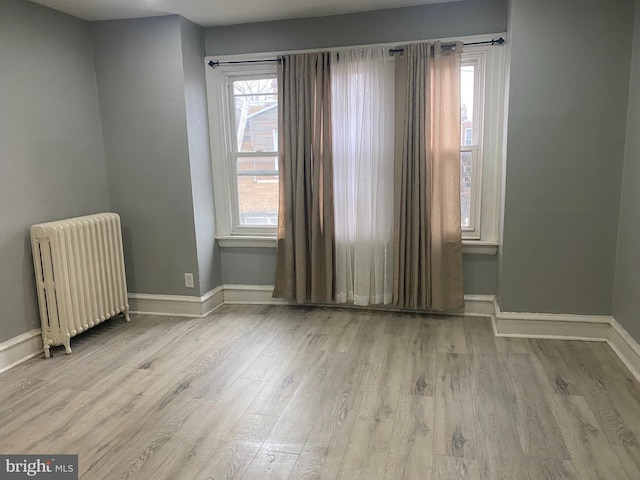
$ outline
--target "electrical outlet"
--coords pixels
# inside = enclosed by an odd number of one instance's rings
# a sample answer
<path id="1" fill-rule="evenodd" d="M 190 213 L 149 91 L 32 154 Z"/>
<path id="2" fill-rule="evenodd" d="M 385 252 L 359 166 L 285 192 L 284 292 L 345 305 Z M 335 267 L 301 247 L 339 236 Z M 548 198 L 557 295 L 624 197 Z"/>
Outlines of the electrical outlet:
<path id="1" fill-rule="evenodd" d="M 185 273 L 184 275 L 184 279 L 185 287 L 188 288 L 194 288 L 194 278 L 192 273 Z"/>

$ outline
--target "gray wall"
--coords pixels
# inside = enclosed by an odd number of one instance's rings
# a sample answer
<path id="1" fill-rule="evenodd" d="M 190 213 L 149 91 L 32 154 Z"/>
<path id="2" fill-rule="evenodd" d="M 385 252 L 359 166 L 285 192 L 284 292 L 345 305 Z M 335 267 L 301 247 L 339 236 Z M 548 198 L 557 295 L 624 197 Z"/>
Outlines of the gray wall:
<path id="1" fill-rule="evenodd" d="M 513 0 L 511 6 L 511 67 L 508 121 L 505 203 L 500 291 L 500 306 L 505 311 L 598 314 L 610 314 L 625 131 L 634 5 L 632 0 L 601 1 L 585 0 L 578 6 L 573 2 Z"/>
<path id="2" fill-rule="evenodd" d="M 640 51 L 640 1 L 636 1 L 636 6 L 632 69 L 631 74 L 626 146 L 620 215 L 612 311 L 613 315 L 636 340 L 640 342 L 640 219 L 638 211 L 640 204 Z"/>
<path id="3" fill-rule="evenodd" d="M 206 55 L 250 53 L 383 43 L 499 32 L 506 31 L 507 15 L 507 0 L 463 0 L 465 1 L 375 11 L 353 14 L 216 27 L 206 28 Z"/>
<path id="4" fill-rule="evenodd" d="M 180 22 L 187 128 L 193 204 L 200 288 L 202 294 L 221 284 L 221 278 L 219 250 L 215 241 L 215 220 L 212 175 L 212 166 L 210 154 L 209 133 L 204 62 L 204 33 L 203 28 L 181 17 Z"/>
<path id="5" fill-rule="evenodd" d="M 91 22 L 91 27 L 108 175 L 109 193 L 112 210 L 120 214 L 122 219 L 128 286 L 130 292 L 155 294 L 200 295 L 189 153 L 190 149 L 187 122 L 181 38 L 181 25 L 178 15 L 143 19 Z M 184 288 L 184 272 L 194 273 L 195 289 Z"/>
<path id="6" fill-rule="evenodd" d="M 463 288 L 465 294 L 494 295 L 498 294 L 498 262 L 496 256 L 489 255 L 463 254 L 463 263 L 464 283 Z"/>
<path id="7" fill-rule="evenodd" d="M 109 210 L 105 165 L 90 38 L 86 22 L 23 0 L 1 0 L 0 5 L 0 264 L 0 343 L 40 325 L 36 299 L 31 253 L 28 241 L 28 228 L 35 223 Z"/>
<path id="8" fill-rule="evenodd" d="M 221 248 L 222 283 L 227 284 L 273 285 L 275 276 L 275 260 L 276 250 L 272 248 Z M 498 274 L 496 257 L 488 255 L 471 255 L 465 254 L 463 259 L 464 273 L 464 293 L 469 294 L 496 295 L 497 290 L 497 278 Z"/>
<path id="9" fill-rule="evenodd" d="M 405 41 L 500 32 L 505 31 L 507 26 L 507 0 L 466 0 L 461 2 L 429 5 L 326 17 L 279 21 L 220 27 L 206 28 L 206 55 L 216 55 L 266 52 Z M 275 273 L 275 249 L 221 248 L 222 283 L 255 284 L 273 284 Z M 465 293 L 480 294 L 497 294 L 497 256 L 464 255 Z"/>
<path id="10" fill-rule="evenodd" d="M 227 284 L 270 285 L 274 285 L 275 273 L 275 268 L 276 248 L 241 248 L 221 248 L 221 261 L 222 283 Z"/>

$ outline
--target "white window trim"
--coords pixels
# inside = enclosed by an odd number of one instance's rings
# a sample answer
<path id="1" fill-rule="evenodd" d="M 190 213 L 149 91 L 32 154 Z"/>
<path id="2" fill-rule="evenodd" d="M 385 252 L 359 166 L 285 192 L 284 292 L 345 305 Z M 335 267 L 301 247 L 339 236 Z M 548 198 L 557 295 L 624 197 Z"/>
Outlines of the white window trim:
<path id="1" fill-rule="evenodd" d="M 502 150 L 504 111 L 506 48 L 502 46 L 480 45 L 465 47 L 463 54 L 485 54 L 485 83 L 482 155 L 481 195 L 479 209 L 480 224 L 473 235 L 463 235 L 463 254 L 475 254 L 496 255 L 499 247 L 499 222 L 501 198 Z M 225 114 L 228 108 L 224 100 L 224 83 L 220 80 L 224 73 L 238 70 L 237 65 L 223 65 L 212 68 L 208 66 L 209 61 L 229 61 L 271 59 L 286 53 L 319 52 L 319 48 L 293 51 L 205 57 L 208 107 L 213 174 L 217 240 L 220 247 L 276 248 L 275 232 L 268 235 L 264 227 L 242 229 L 237 232 L 233 232 L 233 207 L 231 187 L 233 178 L 229 171 L 230 162 L 225 162 L 226 152 L 224 125 L 220 128 L 221 113 Z M 427 39 L 423 41 L 461 41 L 468 43 L 488 40 L 507 36 L 503 31 L 494 34 L 436 39 Z M 265 64 L 246 64 L 242 69 L 251 72 L 252 67 L 258 72 L 265 70 Z M 416 40 L 374 45 L 358 45 L 393 48 Z M 320 50 L 340 50 L 346 47 Z"/>
<path id="2" fill-rule="evenodd" d="M 277 239 L 272 236 L 242 236 L 235 235 L 231 236 L 215 236 L 220 248 L 234 248 L 238 247 L 251 248 L 276 248 Z M 463 247 L 462 249 L 464 254 L 496 255 L 498 250 L 498 242 L 488 242 L 476 240 L 463 240 Z"/>
<path id="3" fill-rule="evenodd" d="M 469 151 L 472 155 L 472 196 L 470 204 L 470 226 L 462 228 L 462 238 L 466 240 L 481 240 L 482 213 L 483 215 L 481 198 L 483 174 L 478 175 L 478 172 L 482 172 L 483 158 L 485 97 L 483 93 L 485 89 L 486 63 L 486 51 L 475 51 L 469 52 L 467 48 L 462 55 L 462 63 L 473 64 L 479 67 L 474 85 L 474 97 L 473 114 L 474 118 L 473 139 L 471 146 L 461 146 L 460 151 Z"/>
<path id="4" fill-rule="evenodd" d="M 502 154 L 505 89 L 505 80 L 506 48 L 488 45 L 466 46 L 463 55 L 473 56 L 479 54 L 484 55 L 484 88 L 485 92 L 483 104 L 483 131 L 482 152 L 480 152 L 480 166 L 482 173 L 479 179 L 481 183 L 479 189 L 481 197 L 478 207 L 479 211 L 479 230 L 468 236 L 463 235 L 463 246 L 474 244 L 479 246 L 484 245 L 495 245 L 494 254 L 497 253 L 497 247 L 499 243 L 499 224 L 501 197 Z M 485 253 L 484 251 L 472 252 L 468 253 Z"/>
<path id="5" fill-rule="evenodd" d="M 230 130 L 232 116 L 231 105 L 232 98 L 228 94 L 229 83 L 225 80 L 238 75 L 274 75 L 276 66 L 269 64 L 245 64 L 241 65 L 223 65 L 213 68 L 206 66 L 206 72 L 210 141 L 213 170 L 214 196 L 216 220 L 216 231 L 222 236 L 244 236 L 249 237 L 276 236 L 276 227 L 242 225 L 238 223 L 239 216 L 237 200 L 237 177 L 236 168 L 233 160 L 238 157 L 251 156 L 251 152 L 235 152 L 235 132 Z M 264 156 L 271 152 L 260 152 L 257 156 Z M 205 58 L 206 63 L 211 59 Z"/>

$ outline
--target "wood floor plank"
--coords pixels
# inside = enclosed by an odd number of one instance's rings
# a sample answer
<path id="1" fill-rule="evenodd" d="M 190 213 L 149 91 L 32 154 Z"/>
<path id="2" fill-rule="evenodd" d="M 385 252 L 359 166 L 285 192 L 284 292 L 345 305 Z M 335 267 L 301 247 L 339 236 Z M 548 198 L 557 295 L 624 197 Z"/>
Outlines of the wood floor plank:
<path id="1" fill-rule="evenodd" d="M 541 390 L 540 394 L 553 394 L 558 392 L 555 390 L 556 384 L 549 376 L 542 360 L 539 356 L 540 352 L 535 343 L 536 340 L 532 339 L 528 339 L 527 344 L 527 353 L 529 356 L 529 360 L 531 367 L 535 371 L 538 384 L 540 386 Z"/>
<path id="2" fill-rule="evenodd" d="M 569 455 L 562 436 L 545 397 L 539 394 L 542 390 L 538 381 L 536 372 L 531 363 L 530 354 L 499 354 L 502 368 L 509 378 L 514 391 L 515 415 L 519 436 L 524 454 L 533 457 L 554 458 L 562 460 L 569 460 Z"/>
<path id="3" fill-rule="evenodd" d="M 497 478 L 519 478 L 527 478 L 526 468 L 514 418 L 506 414 L 494 413 L 483 413 L 481 409 L 475 409 L 475 421 L 478 446 L 478 459 L 482 460 L 481 465 L 481 476 L 489 478 L 493 475 Z"/>
<path id="4" fill-rule="evenodd" d="M 81 405 L 86 400 L 85 396 L 78 398 L 76 391 L 60 389 L 54 392 L 49 396 L 42 396 L 38 401 L 33 403 L 27 412 L 0 426 L 0 447 L 1 451 L 9 453 L 21 453 L 33 439 L 41 435 L 45 435 L 49 432 L 41 427 L 41 419 L 63 417 L 63 421 L 67 419 L 71 411 L 65 407 L 72 402 L 76 407 Z"/>
<path id="5" fill-rule="evenodd" d="M 526 354 L 530 353 L 530 339 L 521 338 L 501 337 L 495 337 L 494 340 L 498 353 L 513 353 Z"/>
<path id="6" fill-rule="evenodd" d="M 384 333 L 387 335 L 410 336 L 411 334 L 410 330 L 414 331 L 413 329 L 419 316 L 418 314 L 410 314 L 402 312 L 379 312 L 380 315 L 384 315 L 385 320 L 386 320 Z"/>
<path id="7" fill-rule="evenodd" d="M 291 398 L 304 380 L 325 355 L 325 351 L 320 351 L 315 348 L 319 336 L 310 334 L 301 338 L 299 342 L 291 349 L 290 354 L 279 366 L 249 408 L 247 413 L 252 413 L 273 416 L 280 416 L 288 404 Z"/>
<path id="8" fill-rule="evenodd" d="M 255 456 L 242 477 L 243 480 L 260 480 L 264 479 L 281 480 L 287 480 L 289 477 L 298 457 L 297 455 L 260 450 Z"/>
<path id="9" fill-rule="evenodd" d="M 321 404 L 314 424 L 291 474 L 291 479 L 335 478 L 339 470 L 357 415 L 362 395 L 361 391 L 362 381 L 366 374 L 366 363 L 363 358 L 362 352 L 353 352 L 344 357 L 343 368 L 329 379 L 329 383 L 325 387 L 327 392 L 324 400 Z"/>
<path id="10" fill-rule="evenodd" d="M 471 356 L 471 389 L 472 389 L 477 449 L 481 480 L 509 479 L 529 479 L 517 425 L 517 411 L 515 390 L 510 378 L 502 367 L 490 324 L 487 319 L 466 318 L 464 323 L 466 339 Z"/>
<path id="11" fill-rule="evenodd" d="M 632 397 L 638 402 L 640 402 L 640 381 L 636 379 L 608 344 L 602 343 L 597 343 L 594 345 L 581 346 L 585 355 L 591 356 L 603 371 L 603 376 L 617 388 L 623 388 Z"/>
<path id="12" fill-rule="evenodd" d="M 480 479 L 483 480 L 539 480 L 529 476 L 525 461 L 523 456 L 506 457 L 492 456 L 491 457 L 479 459 Z"/>
<path id="13" fill-rule="evenodd" d="M 434 461 L 433 480 L 480 480 L 480 470 L 478 460 L 467 458 L 436 455 Z"/>
<path id="14" fill-rule="evenodd" d="M 494 338 L 490 319 L 355 309 L 252 305 L 224 305 L 205 318 L 134 315 L 131 324 L 115 318 L 71 339 L 73 354 L 65 356 L 63 348 L 55 349 L 52 359 L 34 358 L 0 375 L 0 452 L 22 454 L 79 453 L 80 478 L 88 480 L 206 479 L 210 478 L 367 479 L 389 478 L 494 480 L 583 479 L 640 479 L 640 385 L 605 343 Z"/>
<path id="15" fill-rule="evenodd" d="M 114 430 L 124 419 L 129 417 L 143 401 L 143 397 L 126 395 L 115 390 L 104 394 L 97 394 L 90 392 L 77 392 L 66 402 L 61 414 L 54 414 L 44 430 L 41 426 L 30 433 L 22 427 L 20 437 L 29 443 L 12 442 L 13 448 L 20 449 L 24 451 L 36 451 L 58 453 L 66 453 L 59 448 L 62 443 L 65 447 L 66 451 L 75 453 L 86 450 L 96 444 Z"/>
<path id="16" fill-rule="evenodd" d="M 369 362 L 369 376 L 364 387 L 363 397 L 360 403 L 359 414 L 352 431 L 337 478 L 347 479 L 360 478 L 376 479 L 384 477 L 385 466 L 392 439 L 393 429 L 401 382 L 401 377 L 393 372 L 402 372 L 408 338 L 402 336 L 383 334 L 376 339 L 376 344 L 372 347 Z"/>
<path id="17" fill-rule="evenodd" d="M 406 480 L 419 479 L 430 480 L 433 462 L 433 436 L 434 398 L 420 395 L 401 395 L 398 404 L 384 477 L 387 480 Z"/>
<path id="18" fill-rule="evenodd" d="M 631 396 L 626 388 L 626 382 L 617 381 L 615 376 L 607 375 L 607 370 L 610 369 L 611 357 L 596 356 L 598 352 L 602 353 L 610 349 L 605 344 L 583 345 L 584 342 L 567 342 L 567 354 L 571 355 L 572 365 L 577 372 L 578 388 L 589 405 L 605 435 L 611 443 L 617 445 L 640 446 L 639 438 L 640 434 L 640 403 Z"/>
<path id="19" fill-rule="evenodd" d="M 636 479 L 640 479 L 640 448 L 631 446 L 613 445 L 614 450 L 627 474 L 630 480 Z"/>
<path id="20" fill-rule="evenodd" d="M 148 478 L 194 478 L 209 462 L 211 455 L 222 443 L 245 413 L 247 407 L 263 386 L 262 382 L 251 381 L 239 379 L 226 391 L 222 395 L 211 400 L 203 399 L 194 400 L 195 404 L 194 413 L 176 430 L 174 448 L 156 468 L 148 473 Z"/>
<path id="21" fill-rule="evenodd" d="M 573 371 L 565 354 L 566 342 L 557 340 L 532 340 L 532 346 L 533 352 L 543 365 L 548 380 L 553 386 L 555 393 L 569 395 L 579 395 L 582 393 L 578 386 L 577 372 Z"/>
<path id="22" fill-rule="evenodd" d="M 298 307 L 305 309 L 304 323 L 307 334 L 313 334 L 320 335 L 324 338 L 328 337 L 339 321 L 336 315 L 336 309 L 329 307 Z M 318 348 L 322 348 L 320 344 Z"/>
<path id="23" fill-rule="evenodd" d="M 263 443 L 277 419 L 269 416 L 250 414 L 245 414 L 238 422 L 216 450 L 212 454 L 207 463 L 193 479 L 198 480 L 238 479 L 242 477 L 256 455 L 260 450 Z"/>
<path id="24" fill-rule="evenodd" d="M 244 370 L 257 358 L 265 347 L 279 333 L 269 321 L 263 321 L 252 330 L 241 337 L 229 348 L 212 352 L 208 350 L 198 359 L 185 368 L 185 374 L 174 381 L 170 388 L 183 389 L 188 389 L 188 395 L 194 398 L 211 398 L 219 394 L 236 381 Z"/>
<path id="25" fill-rule="evenodd" d="M 468 353 L 467 349 L 464 325 L 464 317 L 446 317 L 437 319 L 438 352 L 453 353 Z"/>
<path id="26" fill-rule="evenodd" d="M 10 425 L 14 422 L 23 423 L 32 418 L 38 418 L 36 412 L 42 410 L 42 403 L 47 400 L 52 396 L 59 394 L 63 391 L 74 392 L 71 390 L 56 388 L 53 392 L 49 387 L 50 383 L 43 380 L 39 381 L 29 381 L 24 390 L 24 394 L 20 396 L 20 390 L 14 391 L 9 399 L 2 402 L 0 410 L 0 428 L 4 428 Z"/>
<path id="27" fill-rule="evenodd" d="M 611 443 L 622 445 L 638 445 L 640 436 L 640 421 L 636 413 L 640 405 L 626 389 L 627 381 L 622 384 L 607 375 L 605 366 L 611 359 L 598 358 L 596 353 L 610 350 L 607 345 L 596 342 L 584 342 L 570 341 L 564 342 L 551 341 L 539 344 L 539 350 L 544 353 L 540 357 L 545 364 L 545 368 L 556 375 L 556 392 L 584 397 L 604 433 Z"/>
<path id="28" fill-rule="evenodd" d="M 124 394 L 131 395 L 153 396 L 165 394 L 170 385 L 166 380 L 168 375 L 174 374 L 180 375 L 179 371 L 172 369 L 167 369 L 164 373 L 142 369 L 129 369 L 125 367 L 120 367 L 110 372 L 108 372 L 98 381 L 79 386 L 80 390 L 90 391 L 99 394 L 104 394 L 116 388 Z"/>
<path id="29" fill-rule="evenodd" d="M 336 309 L 335 315 L 338 321 L 333 329 L 329 333 L 326 341 L 322 344 L 322 349 L 329 352 L 345 352 L 349 351 L 360 328 L 363 318 L 366 318 L 364 312 L 360 312 L 347 309 Z"/>
<path id="30" fill-rule="evenodd" d="M 252 380 L 265 381 L 269 380 L 283 361 L 287 358 L 290 353 L 290 347 L 298 341 L 301 335 L 301 329 L 304 334 L 303 322 L 303 318 L 297 318 L 291 315 L 281 320 L 287 320 L 288 328 L 284 329 L 282 333 L 278 335 L 262 350 L 260 354 L 242 373 L 240 377 L 245 379 Z"/>
<path id="31" fill-rule="evenodd" d="M 549 402 L 564 439 L 574 465 L 581 479 L 604 479 L 613 478 L 624 480 L 628 478 L 613 448 L 600 428 L 584 397 L 563 395 L 549 395 Z"/>
<path id="32" fill-rule="evenodd" d="M 493 354 L 497 355 L 498 352 L 492 328 L 490 319 L 483 317 L 463 317 L 462 323 L 463 325 L 463 332 L 465 339 L 465 345 L 468 353 L 473 354 Z"/>
<path id="33" fill-rule="evenodd" d="M 245 331 L 232 323 L 229 318 L 217 317 L 218 321 L 211 319 L 187 319 L 183 321 L 184 327 L 173 333 L 170 342 L 155 350 L 149 349 L 146 355 L 142 355 L 137 368 L 153 372 L 166 372 L 168 368 L 173 370 L 184 368 L 196 359 L 203 346 L 214 345 L 219 349 L 226 345 L 232 345 Z M 203 329 L 213 330 L 206 339 L 199 334 Z M 209 327 L 214 325 L 215 329 Z"/>
<path id="34" fill-rule="evenodd" d="M 553 458 L 545 458 L 528 456 L 526 459 L 528 472 L 531 479 L 538 480 L 578 480 L 581 478 L 578 475 L 572 462 L 567 460 L 561 460 Z"/>
<path id="35" fill-rule="evenodd" d="M 434 450 L 436 454 L 443 456 L 477 458 L 477 446 L 475 428 L 474 412 L 470 381 L 471 372 L 470 361 L 470 356 L 466 354 L 446 353 L 439 352 L 437 356 L 438 373 L 435 402 Z"/>
<path id="36" fill-rule="evenodd" d="M 483 413 L 513 416 L 515 407 L 513 386 L 510 379 L 503 370 L 497 350 L 489 321 L 483 318 L 465 318 L 464 324 L 467 347 L 471 355 L 470 359 L 471 373 L 471 385 L 475 408 Z"/>
<path id="37" fill-rule="evenodd" d="M 145 419 L 139 424 L 134 424 L 125 419 L 108 435 L 89 451 L 78 453 L 81 458 L 79 469 L 81 478 L 147 478 L 150 472 L 156 468 L 173 449 L 177 431 L 195 411 L 198 400 L 184 398 L 171 405 L 161 400 L 149 398 L 139 407 L 138 415 Z"/>
<path id="38" fill-rule="evenodd" d="M 332 361 L 323 353 L 317 364 L 312 367 L 292 396 L 284 410 L 265 441 L 264 446 L 266 450 L 299 455 L 302 450 L 315 422 L 318 409 L 322 406 L 323 396 L 319 392 L 331 368 Z"/>
<path id="39" fill-rule="evenodd" d="M 415 316 L 416 317 L 405 322 L 404 330 L 409 338 L 407 349 L 408 358 L 402 371 L 403 377 L 401 392 L 407 394 L 431 396 L 435 396 L 436 374 L 437 340 L 437 324 L 425 317 Z"/>

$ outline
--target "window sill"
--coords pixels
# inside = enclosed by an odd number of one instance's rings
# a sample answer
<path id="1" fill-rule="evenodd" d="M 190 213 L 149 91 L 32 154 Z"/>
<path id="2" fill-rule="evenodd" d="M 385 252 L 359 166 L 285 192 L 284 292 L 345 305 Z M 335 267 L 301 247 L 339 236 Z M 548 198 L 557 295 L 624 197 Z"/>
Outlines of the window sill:
<path id="1" fill-rule="evenodd" d="M 240 247 L 249 248 L 276 248 L 276 236 L 249 236 L 235 235 L 233 236 L 218 236 L 216 237 L 219 247 L 224 248 Z"/>
<path id="2" fill-rule="evenodd" d="M 219 247 L 224 248 L 276 248 L 276 238 L 269 236 L 216 236 Z M 498 242 L 483 241 L 475 240 L 463 240 L 463 254 L 482 255 L 496 255 L 498 250 Z"/>
<path id="3" fill-rule="evenodd" d="M 463 254 L 480 255 L 497 255 L 499 245 L 497 241 L 466 240 L 465 240 L 463 240 Z"/>

